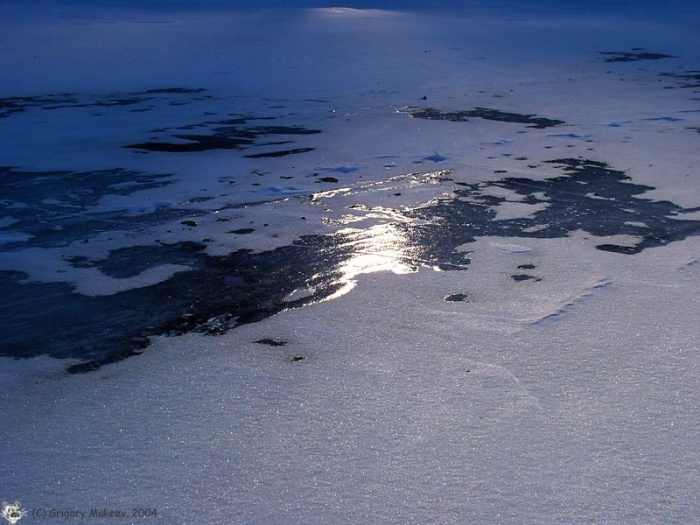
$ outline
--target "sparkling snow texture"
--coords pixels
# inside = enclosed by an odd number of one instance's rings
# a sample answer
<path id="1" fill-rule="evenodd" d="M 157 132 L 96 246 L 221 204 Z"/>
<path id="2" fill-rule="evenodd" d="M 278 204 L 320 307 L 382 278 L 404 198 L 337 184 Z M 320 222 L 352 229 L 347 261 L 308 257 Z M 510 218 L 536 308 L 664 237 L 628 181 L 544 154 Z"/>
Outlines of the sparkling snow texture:
<path id="1" fill-rule="evenodd" d="M 37 347 L 29 360 L 1 356 L 0 499 L 21 502 L 24 509 L 127 509 L 126 520 L 94 519 L 100 523 L 223 523 L 688 524 L 700 517 L 699 206 L 700 10 L 694 2 L 542 2 L 240 2 L 104 3 L 0 2 L 0 166 L 4 191 L 0 221 L 0 273 L 20 286 L 52 286 L 66 297 L 112 298 L 198 271 L 190 260 L 149 259 L 143 268 L 121 268 L 109 259 L 120 250 L 203 243 L 202 257 L 224 257 L 244 249 L 259 255 L 306 240 L 309 249 L 341 250 L 328 292 L 306 305 L 234 327 L 222 335 L 150 336 L 151 344 L 140 354 L 83 374 L 65 373 L 79 358 L 54 359 Z M 564 185 L 573 171 L 562 159 L 602 167 L 627 178 L 583 192 Z M 576 225 L 577 205 L 624 200 L 629 218 L 611 226 L 595 212 Z M 291 290 L 282 301 L 293 305 L 320 292 L 311 283 Z M 557 235 L 544 218 L 569 197 L 572 205 L 551 216 L 574 225 Z M 157 518 L 131 518 L 134 508 L 157 508 Z M 489 233 L 459 237 L 453 228 Z M 8 318 L 22 302 L 3 307 Z M 37 188 L 19 193 L 25 179 Z M 42 322 L 22 329 L 42 332 Z"/>

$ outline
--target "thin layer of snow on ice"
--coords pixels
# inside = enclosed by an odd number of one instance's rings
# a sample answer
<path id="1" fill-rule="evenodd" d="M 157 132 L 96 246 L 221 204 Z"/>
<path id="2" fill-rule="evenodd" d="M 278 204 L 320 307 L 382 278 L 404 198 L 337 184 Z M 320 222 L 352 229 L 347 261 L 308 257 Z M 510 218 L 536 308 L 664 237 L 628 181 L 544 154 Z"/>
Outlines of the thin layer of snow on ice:
<path id="1" fill-rule="evenodd" d="M 579 273 L 595 278 L 596 263 L 621 276 L 602 288 L 591 280 L 567 310 L 538 322 L 513 326 L 513 318 L 496 319 L 489 313 L 500 296 L 475 294 L 469 303 L 445 303 L 441 296 L 456 290 L 472 290 L 459 275 L 449 272 L 367 276 L 352 294 L 240 328 L 218 339 L 196 335 L 160 340 L 145 354 L 83 377 L 60 377 L 53 371 L 26 373 L 21 384 L 14 383 L 15 409 L 6 415 L 4 442 L 12 452 L 14 481 L 6 488 L 27 502 L 56 507 L 158 505 L 167 522 L 329 522 L 401 522 L 550 523 L 687 521 L 695 506 L 698 361 L 694 334 L 677 329 L 694 325 L 698 304 L 677 301 L 679 291 L 695 283 L 698 275 L 679 271 L 678 256 L 698 246 L 696 242 L 624 260 L 619 254 L 580 265 L 567 242 L 548 249 L 549 254 L 579 266 Z M 289 343 L 285 346 L 267 346 L 254 343 L 265 338 Z M 181 505 L 191 498 L 199 500 L 207 512 Z M 551 273 L 553 280 L 568 281 L 569 274 Z M 59 480 L 46 471 L 62 472 Z"/>
<path id="2" fill-rule="evenodd" d="M 130 276 L 116 276 L 99 268 L 120 250 L 198 244 L 209 258 L 246 250 L 259 255 L 309 239 L 343 237 L 350 256 L 339 261 L 337 289 L 322 301 L 214 335 L 155 336 L 143 353 L 82 375 L 64 372 L 77 359 L 0 359 L 1 438 L 5 465 L 0 497 L 31 509 L 156 508 L 161 523 L 692 523 L 700 513 L 697 436 L 700 431 L 698 296 L 700 240 L 693 229 L 698 218 L 698 88 L 682 86 L 700 67 L 697 7 L 687 2 L 653 3 L 467 2 L 345 3 L 308 2 L 293 6 L 272 2 L 209 2 L 205 5 L 115 2 L 99 6 L 0 3 L 0 184 L 9 181 L 0 201 L 0 270 L 30 283 L 68 283 L 75 294 L 102 297 L 161 283 L 195 268 L 156 260 Z M 634 207 L 615 234 L 601 234 L 584 222 L 556 235 L 545 235 L 558 225 L 535 222 L 570 197 L 574 226 L 578 201 L 656 203 L 659 214 L 638 218 Z M 635 189 L 633 196 L 568 189 L 550 193 L 536 184 L 569 177 L 561 159 L 601 162 L 627 177 L 616 189 Z M 428 213 L 456 202 L 471 206 L 452 225 L 465 235 L 438 239 L 447 216 Z M 670 218 L 690 225 L 674 238 L 641 237 Z M 657 60 L 606 62 L 607 53 L 639 53 L 641 49 L 670 55 Z M 423 257 L 416 247 L 429 240 L 446 249 L 450 259 Z M 316 293 L 310 283 L 281 298 L 293 304 Z M 410 238 L 433 225 L 434 239 Z M 545 129 L 533 118 L 561 122 Z M 432 108 L 422 116 L 406 108 Z"/>

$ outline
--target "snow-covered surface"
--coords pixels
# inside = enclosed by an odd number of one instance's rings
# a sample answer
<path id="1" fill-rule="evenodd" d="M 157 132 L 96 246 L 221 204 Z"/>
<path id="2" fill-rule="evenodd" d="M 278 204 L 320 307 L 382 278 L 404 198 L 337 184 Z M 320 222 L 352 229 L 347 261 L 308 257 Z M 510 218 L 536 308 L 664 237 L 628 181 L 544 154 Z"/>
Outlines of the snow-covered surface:
<path id="1" fill-rule="evenodd" d="M 83 297 L 114 296 L 196 270 L 186 264 L 159 261 L 127 277 L 95 266 L 119 249 L 206 241 L 206 254 L 222 257 L 244 248 L 262 254 L 312 235 L 343 235 L 355 252 L 338 266 L 338 288 L 326 300 L 239 326 L 220 336 L 154 337 L 144 353 L 84 374 L 66 374 L 71 359 L 1 357 L 0 392 L 2 402 L 0 498 L 33 510 L 125 509 L 128 518 L 100 523 L 472 523 L 477 524 L 694 523 L 700 515 L 700 328 L 699 164 L 700 87 L 682 87 L 700 68 L 700 10 L 694 2 L 517 2 L 296 2 L 118 3 L 0 2 L 0 97 L 22 97 L 0 121 L 0 164 L 21 172 L 104 172 L 105 187 L 55 185 L 55 194 L 0 195 L 0 269 L 22 273 L 24 283 L 65 283 Z M 537 221 L 570 193 L 520 188 L 570 174 L 557 159 L 590 159 L 630 177 L 619 186 L 640 188 L 633 197 L 590 191 L 581 198 L 651 205 L 657 216 L 634 212 L 612 233 L 596 233 L 585 220 L 560 235 L 543 235 L 557 226 Z M 410 235 L 431 222 L 431 210 L 459 205 L 489 209 L 488 228 L 477 219 L 447 226 L 509 232 L 462 239 L 444 269 Z M 285 126 L 243 148 L 171 152 L 126 147 L 151 142 L 192 143 L 175 135 L 210 134 L 243 117 L 242 127 Z M 433 108 L 446 114 L 483 108 L 563 122 L 545 129 L 473 116 L 466 121 L 421 118 L 410 108 Z M 19 228 L 33 215 L 54 225 L 57 237 L 79 223 L 81 235 L 62 242 Z M 689 228 L 636 253 L 633 249 L 670 216 Z M 658 60 L 605 62 L 611 52 L 672 54 Z M 311 283 L 284 297 L 289 303 L 314 294 Z M 157 509 L 157 518 L 131 518 L 133 508 Z M 257 155 L 293 148 L 304 152 L 272 157 Z M 512 234 L 514 221 L 523 221 L 522 234 Z"/>

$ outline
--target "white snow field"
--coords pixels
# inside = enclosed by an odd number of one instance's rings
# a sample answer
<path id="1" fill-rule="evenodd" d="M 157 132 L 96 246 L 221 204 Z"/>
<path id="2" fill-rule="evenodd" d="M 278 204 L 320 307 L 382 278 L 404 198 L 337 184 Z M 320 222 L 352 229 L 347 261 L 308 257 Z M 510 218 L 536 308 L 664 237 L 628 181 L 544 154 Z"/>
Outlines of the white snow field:
<path id="1" fill-rule="evenodd" d="M 1 0 L 0 5 L 0 278 L 4 291 L 0 368 L 0 501 L 20 502 L 25 522 L 213 524 L 700 524 L 700 4 L 693 1 L 312 1 L 81 2 Z M 151 343 L 126 359 L 105 359 L 103 340 L 121 344 L 121 334 Z M 253 301 L 227 314 L 216 300 L 240 289 Z M 147 291 L 179 281 L 194 295 L 183 298 Z M 175 319 L 203 318 L 197 327 L 164 329 L 171 308 Z M 68 331 L 93 315 L 100 323 Z"/>

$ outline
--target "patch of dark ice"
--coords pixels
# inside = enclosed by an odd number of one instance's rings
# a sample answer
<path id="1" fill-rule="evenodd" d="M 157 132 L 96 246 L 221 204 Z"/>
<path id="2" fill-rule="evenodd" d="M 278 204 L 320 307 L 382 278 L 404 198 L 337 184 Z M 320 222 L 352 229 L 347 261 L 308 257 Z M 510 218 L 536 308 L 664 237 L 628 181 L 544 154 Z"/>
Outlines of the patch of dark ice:
<path id="1" fill-rule="evenodd" d="M 600 52 L 603 57 L 604 62 L 634 62 L 648 60 L 656 60 L 670 58 L 677 58 L 667 54 L 651 52 L 640 48 L 635 48 L 634 50 L 628 51 Z"/>
<path id="2" fill-rule="evenodd" d="M 149 104 L 155 100 L 176 100 L 178 104 L 187 104 L 191 102 L 210 98 L 205 89 L 173 88 L 157 88 L 140 92 L 106 94 L 108 95 L 87 96 L 71 93 L 52 94 L 40 96 L 17 96 L 0 98 L 0 118 L 8 117 L 14 114 L 21 113 L 32 109 L 53 110 L 72 108 L 102 108 L 118 106 L 139 106 L 140 110 L 147 111 L 152 109 Z"/>
<path id="3" fill-rule="evenodd" d="M 445 111 L 433 108 L 414 107 L 410 107 L 401 108 L 400 112 L 409 114 L 413 118 L 432 120 L 443 120 L 455 122 L 467 122 L 472 119 L 477 118 L 493 121 L 524 124 L 531 128 L 542 129 L 553 127 L 565 124 L 565 122 L 560 120 L 545 118 L 530 114 L 521 114 L 503 111 L 487 108 L 475 108 L 471 110 L 451 111 Z"/>
<path id="4" fill-rule="evenodd" d="M 127 276 L 156 264 L 180 264 L 191 270 L 177 272 L 162 282 L 106 296 L 90 297 L 74 293 L 70 285 L 63 283 L 26 283 L 21 269 L 0 272 L 5 298 L 0 317 L 0 340 L 3 355 L 25 357 L 42 354 L 83 359 L 89 364 L 70 370 L 85 371 L 140 350 L 149 336 L 157 334 L 176 335 L 194 330 L 214 335 L 241 324 L 255 322 L 281 311 L 332 298 L 347 292 L 358 275 L 377 271 L 412 272 L 422 267 L 445 270 L 467 270 L 471 261 L 460 247 L 481 237 L 524 238 L 565 238 L 577 231 L 608 239 L 595 248 L 625 256 L 700 234 L 700 221 L 681 216 L 697 211 L 643 196 L 653 188 L 633 183 L 626 174 L 600 162 L 572 158 L 547 161 L 563 174 L 541 180 L 515 176 L 479 183 L 455 183 L 446 171 L 424 174 L 423 184 L 451 185 L 452 191 L 421 205 L 397 209 L 386 208 L 381 221 L 368 228 L 345 228 L 335 233 L 300 236 L 293 244 L 262 252 L 239 250 L 223 256 L 207 255 L 204 230 L 201 242 L 150 245 L 114 250 L 103 259 L 75 258 L 68 262 L 82 268 L 93 268 L 107 275 Z M 497 208 L 515 195 L 522 204 L 548 204 L 529 215 L 497 220 Z M 329 206 L 350 193 L 324 192 L 307 202 Z M 356 213 L 379 214 L 373 207 L 345 204 Z M 359 199 L 371 196 L 374 186 L 364 182 L 363 190 L 354 194 Z M 615 237 L 626 239 L 624 244 L 614 244 Z M 298 289 L 309 292 L 298 296 Z"/>
<path id="5" fill-rule="evenodd" d="M 121 210 L 101 211 L 91 211 L 105 195 L 127 196 L 139 191 L 163 187 L 173 183 L 170 175 L 145 173 L 119 169 L 82 172 L 64 171 L 38 172 L 22 171 L 7 167 L 0 167 L 0 214 L 11 215 L 15 221 L 7 227 L 10 232 L 26 234 L 32 237 L 21 242 L 22 247 L 40 246 L 44 247 L 64 245 L 88 238 L 101 232 L 119 229 L 131 229 L 138 226 L 144 219 L 138 215 Z M 173 219 L 188 214 L 187 210 L 175 210 L 166 203 L 156 203 L 150 215 L 150 221 Z"/>

